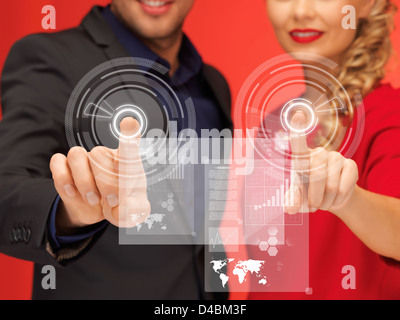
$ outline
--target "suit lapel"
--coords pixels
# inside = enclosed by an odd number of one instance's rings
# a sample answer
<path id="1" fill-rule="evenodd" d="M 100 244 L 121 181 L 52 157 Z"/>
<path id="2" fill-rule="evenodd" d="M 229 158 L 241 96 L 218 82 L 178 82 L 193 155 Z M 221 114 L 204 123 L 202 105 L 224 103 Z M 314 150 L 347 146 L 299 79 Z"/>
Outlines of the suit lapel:
<path id="1" fill-rule="evenodd" d="M 217 70 L 210 66 L 205 64 L 203 68 L 203 74 L 218 103 L 219 106 L 223 113 L 225 122 L 225 127 L 232 130 L 233 128 L 232 120 L 231 115 L 231 100 L 230 91 L 228 86 L 225 80 L 221 74 Z"/>
<path id="2" fill-rule="evenodd" d="M 128 52 L 118 40 L 116 36 L 107 22 L 104 18 L 101 11 L 101 7 L 95 6 L 82 21 L 81 26 L 89 35 L 98 46 L 102 48 L 107 58 L 111 60 L 113 59 L 130 56 Z"/>

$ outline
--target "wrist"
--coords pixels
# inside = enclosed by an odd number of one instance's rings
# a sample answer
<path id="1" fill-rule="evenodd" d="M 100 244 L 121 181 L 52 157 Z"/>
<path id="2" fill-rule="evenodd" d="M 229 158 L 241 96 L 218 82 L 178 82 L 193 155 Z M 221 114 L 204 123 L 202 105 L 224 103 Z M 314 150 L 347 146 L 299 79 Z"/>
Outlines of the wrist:
<path id="1" fill-rule="evenodd" d="M 357 201 L 362 190 L 357 184 L 354 188 L 344 200 L 340 205 L 333 207 L 329 211 L 341 219 L 347 215 L 351 212 L 354 205 Z"/>
<path id="2" fill-rule="evenodd" d="M 60 201 L 57 209 L 55 222 L 56 230 L 56 234 L 59 236 L 68 236 L 76 234 L 80 228 L 87 226 L 73 219 L 72 220 L 71 210 L 61 199 Z"/>

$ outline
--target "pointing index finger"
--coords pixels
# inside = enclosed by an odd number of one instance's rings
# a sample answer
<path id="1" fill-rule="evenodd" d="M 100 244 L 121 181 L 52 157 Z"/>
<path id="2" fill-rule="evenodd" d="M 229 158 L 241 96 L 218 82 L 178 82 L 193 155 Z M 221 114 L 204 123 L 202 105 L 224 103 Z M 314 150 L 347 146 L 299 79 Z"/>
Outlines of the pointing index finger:
<path id="1" fill-rule="evenodd" d="M 306 127 L 307 123 L 306 117 L 303 111 L 297 110 L 293 115 L 291 119 L 290 142 L 291 149 L 294 156 L 304 156 L 309 154 L 309 149 L 307 143 L 307 138 L 305 134 L 300 130 Z"/>
<path id="2" fill-rule="evenodd" d="M 119 147 L 118 149 L 119 153 L 119 157 L 122 159 L 128 160 L 128 158 L 136 157 L 139 155 L 140 137 L 140 126 L 137 120 L 131 117 L 126 117 L 121 121 L 120 126 L 120 133 L 121 131 L 119 142 Z"/>
<path id="3" fill-rule="evenodd" d="M 121 133 L 118 151 L 119 180 L 120 192 L 124 192 L 130 195 L 130 191 L 145 185 L 145 175 L 140 150 L 140 141 L 141 137 L 140 132 L 140 126 L 137 120 L 131 117 L 127 117 L 122 120 L 120 124 Z"/>

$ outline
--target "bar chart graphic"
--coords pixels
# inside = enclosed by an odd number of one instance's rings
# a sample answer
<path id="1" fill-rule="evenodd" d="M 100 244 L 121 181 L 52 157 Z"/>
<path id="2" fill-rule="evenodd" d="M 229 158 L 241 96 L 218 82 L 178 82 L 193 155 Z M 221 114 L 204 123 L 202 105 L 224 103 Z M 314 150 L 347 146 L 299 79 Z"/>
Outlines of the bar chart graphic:
<path id="1" fill-rule="evenodd" d="M 172 167 L 171 167 L 168 173 L 163 177 L 158 179 L 158 181 L 161 181 L 165 179 L 180 180 L 185 179 L 185 165 L 180 163 Z"/>
<path id="2" fill-rule="evenodd" d="M 270 207 L 284 207 L 285 199 L 285 194 L 288 189 L 289 191 L 289 179 L 285 179 L 285 184 L 280 185 L 278 189 L 273 187 L 272 188 L 266 187 L 267 199 L 266 201 L 261 204 L 255 204 L 254 206 L 254 210 L 257 211 L 263 209 L 261 208 Z M 273 194 L 268 200 L 267 196 L 271 194 Z"/>
<path id="3" fill-rule="evenodd" d="M 270 166 L 264 161 L 257 161 L 253 173 L 249 176 L 246 177 L 245 186 L 246 222 L 247 225 L 284 225 L 284 205 L 285 193 L 289 188 L 289 179 L 285 179 L 284 172 L 275 167 Z"/>
<path id="4" fill-rule="evenodd" d="M 282 225 L 286 224 L 295 225 L 301 225 L 303 221 L 302 213 L 291 215 L 285 214 L 284 209 L 286 199 L 289 203 L 293 203 L 293 188 L 290 188 L 290 178 L 286 177 L 283 171 L 271 166 L 267 166 L 265 162 L 261 163 L 257 162 L 257 164 L 252 175 L 246 177 L 245 186 L 246 225 Z"/>

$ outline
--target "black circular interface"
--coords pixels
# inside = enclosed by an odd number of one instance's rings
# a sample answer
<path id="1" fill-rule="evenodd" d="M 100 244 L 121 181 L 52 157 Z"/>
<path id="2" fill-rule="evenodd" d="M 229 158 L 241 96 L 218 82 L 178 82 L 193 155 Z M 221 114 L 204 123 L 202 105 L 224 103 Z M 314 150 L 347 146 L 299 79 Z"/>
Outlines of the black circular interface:
<path id="1" fill-rule="evenodd" d="M 70 147 L 80 146 L 89 151 L 97 146 L 104 146 L 114 149 L 118 148 L 120 141 L 126 138 L 121 134 L 119 124 L 126 117 L 133 117 L 138 121 L 140 128 L 137 133 L 141 135 L 140 153 L 147 178 L 148 184 L 158 181 L 168 175 L 171 168 L 169 160 L 163 165 L 155 165 L 152 157 L 168 149 L 168 157 L 174 157 L 179 147 L 179 143 L 175 145 L 173 151 L 168 146 L 168 140 L 177 134 L 178 130 L 189 129 L 195 130 L 195 112 L 191 98 L 180 86 L 178 91 L 171 81 L 167 79 L 168 69 L 162 65 L 148 59 L 127 57 L 108 61 L 100 65 L 88 73 L 79 83 L 74 90 L 69 100 L 65 116 L 66 136 Z M 104 165 L 104 171 L 109 173 L 112 171 Z M 156 129 L 164 135 L 154 134 Z M 146 139 L 150 133 L 153 139 Z"/>

